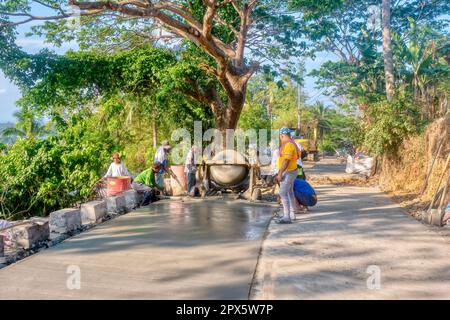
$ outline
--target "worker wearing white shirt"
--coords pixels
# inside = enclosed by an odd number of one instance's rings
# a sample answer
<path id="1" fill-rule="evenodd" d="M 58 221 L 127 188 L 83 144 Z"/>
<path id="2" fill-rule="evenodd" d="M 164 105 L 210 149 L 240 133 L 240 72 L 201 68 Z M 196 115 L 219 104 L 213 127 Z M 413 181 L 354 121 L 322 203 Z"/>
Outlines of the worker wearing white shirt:
<path id="1" fill-rule="evenodd" d="M 104 176 L 104 178 L 115 177 L 132 177 L 131 173 L 130 173 L 125 165 L 121 160 L 120 155 L 116 152 L 113 156 L 113 161 L 109 167 L 107 172 Z"/>
<path id="2" fill-rule="evenodd" d="M 297 161 L 298 174 L 297 178 L 299 178 L 303 180 L 306 180 L 306 176 L 303 168 L 303 164 L 302 161 L 301 156 L 300 156 Z M 300 143 L 296 142 L 297 145 L 300 151 L 304 151 L 304 149 L 302 145 Z"/>
<path id="3" fill-rule="evenodd" d="M 276 164 L 277 164 L 278 159 L 280 155 L 280 151 L 279 148 L 276 148 L 272 150 L 271 168 L 271 174 L 275 175 L 278 171 Z"/>
<path id="4" fill-rule="evenodd" d="M 189 195 L 194 195 L 195 191 L 196 179 L 197 165 L 196 167 L 197 161 L 197 155 L 196 157 L 197 150 L 197 146 L 193 145 L 190 149 L 186 157 L 185 164 L 185 170 L 184 170 L 187 177 L 188 186 L 187 187 L 187 191 Z"/>
<path id="5" fill-rule="evenodd" d="M 170 166 L 168 158 L 168 154 L 172 148 L 168 141 L 164 140 L 161 144 L 161 145 L 157 150 L 155 154 L 154 161 L 154 162 L 158 162 L 162 164 L 161 170 L 160 171 L 156 176 L 156 183 L 160 186 L 164 187 L 164 173 L 166 172 L 170 174 L 174 179 L 177 179 L 176 176 L 171 169 Z"/>

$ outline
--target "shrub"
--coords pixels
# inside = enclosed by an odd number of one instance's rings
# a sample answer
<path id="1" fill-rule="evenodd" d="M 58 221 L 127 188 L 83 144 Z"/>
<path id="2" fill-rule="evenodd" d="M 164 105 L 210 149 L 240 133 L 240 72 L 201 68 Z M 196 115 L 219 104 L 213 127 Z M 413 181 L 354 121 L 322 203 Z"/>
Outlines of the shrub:
<path id="1" fill-rule="evenodd" d="M 417 107 L 406 99 L 398 98 L 392 102 L 382 101 L 372 104 L 366 109 L 366 116 L 368 116 L 368 121 L 366 125 L 364 144 L 370 152 L 376 155 L 380 155 L 385 153 L 392 154 L 396 152 L 399 146 L 405 138 L 412 134 L 419 132 L 423 127 L 423 123 L 420 119 L 419 111 Z"/>
<path id="2" fill-rule="evenodd" d="M 57 135 L 41 139 L 18 140 L 6 153 L 0 155 L 0 212 L 1 218 L 12 219 L 19 219 L 34 216 L 47 216 L 51 211 L 72 205 L 78 201 L 89 198 L 92 193 L 92 187 L 98 180 L 109 163 L 109 159 L 112 149 L 108 139 L 103 138 L 101 133 L 89 130 L 83 125 L 77 125 Z"/>

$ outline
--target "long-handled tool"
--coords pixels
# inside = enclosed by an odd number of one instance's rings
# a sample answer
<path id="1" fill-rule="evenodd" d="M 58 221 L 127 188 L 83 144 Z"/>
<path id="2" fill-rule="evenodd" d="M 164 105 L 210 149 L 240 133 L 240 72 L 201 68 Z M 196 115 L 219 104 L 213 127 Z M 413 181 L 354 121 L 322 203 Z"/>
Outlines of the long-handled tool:
<path id="1" fill-rule="evenodd" d="M 433 170 L 435 162 L 440 153 L 442 147 L 444 142 L 444 140 L 443 138 L 440 142 L 433 158 L 429 169 L 426 177 L 425 182 L 420 192 L 420 196 L 423 195 L 426 190 L 428 186 L 429 179 Z"/>
<path id="2" fill-rule="evenodd" d="M 450 161 L 450 154 L 449 154 L 442 173 L 439 180 L 435 195 L 434 196 L 427 211 L 424 211 L 422 215 L 422 220 L 426 223 L 438 226 L 442 226 L 443 210 L 443 206 L 447 191 L 450 178 L 450 171 L 445 182 L 446 184 L 442 191 L 442 195 L 440 192 L 442 182 L 449 165 Z M 433 208 L 434 205 L 439 196 L 441 196 L 441 200 L 437 208 Z"/>
<path id="3" fill-rule="evenodd" d="M 172 178 L 173 179 L 174 179 L 181 188 L 183 191 L 187 191 L 185 189 L 187 188 L 180 182 L 178 178 L 173 171 L 169 170 L 171 171 L 169 173 Z"/>

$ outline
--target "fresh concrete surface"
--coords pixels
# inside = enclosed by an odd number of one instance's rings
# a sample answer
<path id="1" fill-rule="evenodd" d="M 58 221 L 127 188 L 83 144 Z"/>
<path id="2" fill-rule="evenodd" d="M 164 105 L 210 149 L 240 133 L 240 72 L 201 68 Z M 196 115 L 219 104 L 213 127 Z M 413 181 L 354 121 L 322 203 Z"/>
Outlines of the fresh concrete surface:
<path id="1" fill-rule="evenodd" d="M 326 185 L 315 188 L 319 196 L 319 204 L 308 214 L 298 215 L 297 221 L 290 225 L 278 225 L 272 222 L 269 227 L 269 233 L 264 243 L 251 296 L 254 299 L 450 299 L 450 244 L 449 237 L 442 236 L 436 229 L 424 225 L 410 217 L 377 188 Z M 379 290 L 374 276 L 380 271 Z"/>
<path id="2" fill-rule="evenodd" d="M 0 299 L 247 299 L 255 270 L 262 239 L 274 209 L 270 206 L 252 204 L 240 201 L 209 200 L 202 202 L 161 201 L 150 206 L 106 222 L 93 229 L 67 240 L 63 243 L 0 270 Z M 69 290 L 67 284 L 76 284 L 68 272 L 79 268 L 81 277 L 80 289 Z"/>

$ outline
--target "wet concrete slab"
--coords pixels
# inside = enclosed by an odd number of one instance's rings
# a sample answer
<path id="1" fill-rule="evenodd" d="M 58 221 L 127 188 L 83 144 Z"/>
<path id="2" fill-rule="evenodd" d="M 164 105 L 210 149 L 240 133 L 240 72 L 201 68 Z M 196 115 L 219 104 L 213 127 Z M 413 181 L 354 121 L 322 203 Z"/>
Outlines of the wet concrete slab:
<path id="1" fill-rule="evenodd" d="M 247 299 L 257 262 L 262 240 L 274 208 L 269 205 L 252 204 L 242 201 L 211 200 L 182 202 L 165 200 L 110 221 L 66 241 L 61 244 L 0 270 L 0 299 Z M 77 289 L 78 273 L 80 281 Z"/>

